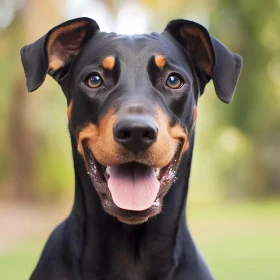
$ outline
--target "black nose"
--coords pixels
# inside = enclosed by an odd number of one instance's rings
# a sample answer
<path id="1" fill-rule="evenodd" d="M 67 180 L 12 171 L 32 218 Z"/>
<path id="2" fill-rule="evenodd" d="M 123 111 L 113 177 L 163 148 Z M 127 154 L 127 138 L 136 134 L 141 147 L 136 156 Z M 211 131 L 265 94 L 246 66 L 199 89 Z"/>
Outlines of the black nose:
<path id="1" fill-rule="evenodd" d="M 116 142 L 120 143 L 126 149 L 135 153 L 137 153 L 146 150 L 149 146 L 155 142 L 157 138 L 158 128 L 156 123 L 152 117 L 148 116 L 133 116 L 124 116 L 117 120 L 113 129 L 114 138 Z"/>

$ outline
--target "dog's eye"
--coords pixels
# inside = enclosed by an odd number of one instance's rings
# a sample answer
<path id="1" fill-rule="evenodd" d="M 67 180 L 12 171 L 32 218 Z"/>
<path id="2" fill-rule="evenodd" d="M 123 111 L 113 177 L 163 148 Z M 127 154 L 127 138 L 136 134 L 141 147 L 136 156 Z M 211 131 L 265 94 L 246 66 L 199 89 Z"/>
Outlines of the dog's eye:
<path id="1" fill-rule="evenodd" d="M 178 88 L 182 87 L 183 83 L 182 79 L 175 75 L 170 75 L 167 80 L 166 82 L 167 86 L 173 89 L 180 89 Z"/>
<path id="2" fill-rule="evenodd" d="M 99 87 L 102 83 L 102 80 L 100 76 L 96 74 L 89 76 L 86 81 L 87 86 L 89 86 L 91 88 L 95 88 Z"/>

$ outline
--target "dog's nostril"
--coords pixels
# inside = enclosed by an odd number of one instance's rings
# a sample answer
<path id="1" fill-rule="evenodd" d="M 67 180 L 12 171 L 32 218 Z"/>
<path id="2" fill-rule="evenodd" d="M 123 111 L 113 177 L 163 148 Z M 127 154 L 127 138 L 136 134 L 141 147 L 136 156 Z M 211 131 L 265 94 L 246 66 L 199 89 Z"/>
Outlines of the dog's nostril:
<path id="1" fill-rule="evenodd" d="M 148 140 L 151 139 L 149 140 L 154 140 L 157 136 L 157 129 L 150 128 L 152 129 L 144 131 L 142 137 L 143 135 L 143 138 Z"/>
<path id="2" fill-rule="evenodd" d="M 131 134 L 129 130 L 120 130 L 118 133 L 117 137 L 120 139 L 129 139 L 131 136 Z"/>

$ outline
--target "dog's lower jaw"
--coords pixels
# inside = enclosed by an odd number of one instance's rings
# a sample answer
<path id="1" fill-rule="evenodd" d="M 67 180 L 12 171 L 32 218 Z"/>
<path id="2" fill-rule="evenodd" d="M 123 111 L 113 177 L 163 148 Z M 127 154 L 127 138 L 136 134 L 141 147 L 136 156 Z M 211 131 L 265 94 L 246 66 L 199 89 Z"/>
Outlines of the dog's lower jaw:
<path id="1" fill-rule="evenodd" d="M 120 222 L 131 225 L 141 224 L 146 222 L 151 218 L 160 214 L 162 210 L 164 199 L 170 188 L 176 180 L 176 174 L 179 164 L 183 145 L 179 145 L 171 161 L 165 166 L 161 168 L 157 168 L 135 161 L 131 161 L 110 167 L 102 165 L 94 156 L 92 152 L 85 141 L 83 144 L 83 157 L 87 172 L 92 182 L 93 188 L 97 193 L 104 211 L 118 219 Z M 129 181 L 129 189 L 124 191 L 119 188 L 120 184 L 124 184 L 125 180 L 132 180 L 129 177 L 134 178 L 135 174 L 138 174 L 138 184 L 134 182 L 135 186 L 131 189 L 131 182 Z M 122 207 L 118 202 L 123 200 L 123 196 L 130 198 L 126 200 L 126 208 Z M 110 187 L 110 180 L 115 184 Z M 142 197 L 142 203 L 138 203 Z M 145 206 L 143 208 L 143 197 Z M 141 208 L 137 206 L 142 204 Z M 145 161 L 145 157 L 141 160 Z M 154 184 L 158 184 L 158 188 Z M 118 187 L 114 189 L 114 185 Z M 134 196 L 129 197 L 130 194 Z"/>
<path id="2" fill-rule="evenodd" d="M 139 225 L 144 223 L 148 221 L 150 219 L 148 218 L 137 219 L 133 219 L 127 220 L 129 219 L 123 219 L 123 217 L 119 216 L 115 217 L 117 218 L 119 222 L 129 225 Z"/>

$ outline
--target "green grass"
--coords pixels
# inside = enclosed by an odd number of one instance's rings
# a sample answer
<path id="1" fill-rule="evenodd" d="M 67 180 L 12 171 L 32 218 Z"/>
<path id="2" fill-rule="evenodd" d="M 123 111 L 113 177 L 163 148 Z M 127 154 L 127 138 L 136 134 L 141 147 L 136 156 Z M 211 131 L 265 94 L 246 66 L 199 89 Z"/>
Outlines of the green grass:
<path id="1" fill-rule="evenodd" d="M 29 279 L 29 277 L 39 258 L 42 248 L 44 241 L 35 240 L 34 242 L 29 241 L 10 251 L 0 255 L 0 279 L 7 280 L 25 280 Z"/>
<path id="2" fill-rule="evenodd" d="M 189 206 L 188 214 L 190 227 L 200 250 L 205 258 L 216 278 L 223 280 L 280 280 L 280 205 L 279 201 L 268 201 L 259 203 L 248 203 L 228 205 L 219 205 L 213 206 L 193 204 Z M 0 255 L 0 279 L 11 280 L 21 280 L 27 279 L 37 262 L 45 240 L 29 240 L 15 249 Z"/>
<path id="3" fill-rule="evenodd" d="M 235 205 L 199 206 L 189 207 L 189 224 L 199 248 L 206 260 L 216 278 L 216 279 L 237 280 L 280 280 L 280 201 L 264 201 L 260 203 L 250 203 Z"/>
<path id="4" fill-rule="evenodd" d="M 202 247 L 205 257 L 209 260 L 209 264 L 213 271 L 217 279 L 225 279 L 229 280 L 246 279 L 262 280 L 266 279 L 273 280 L 279 280 L 280 276 L 279 259 L 280 261 L 279 244 L 277 249 L 275 248 L 275 244 L 279 243 L 279 232 L 278 235 L 270 236 L 268 240 L 263 235 L 251 237 L 244 237 L 228 239 L 226 243 L 224 240 L 217 241 Z M 277 253 L 273 250 L 279 251 Z"/>

